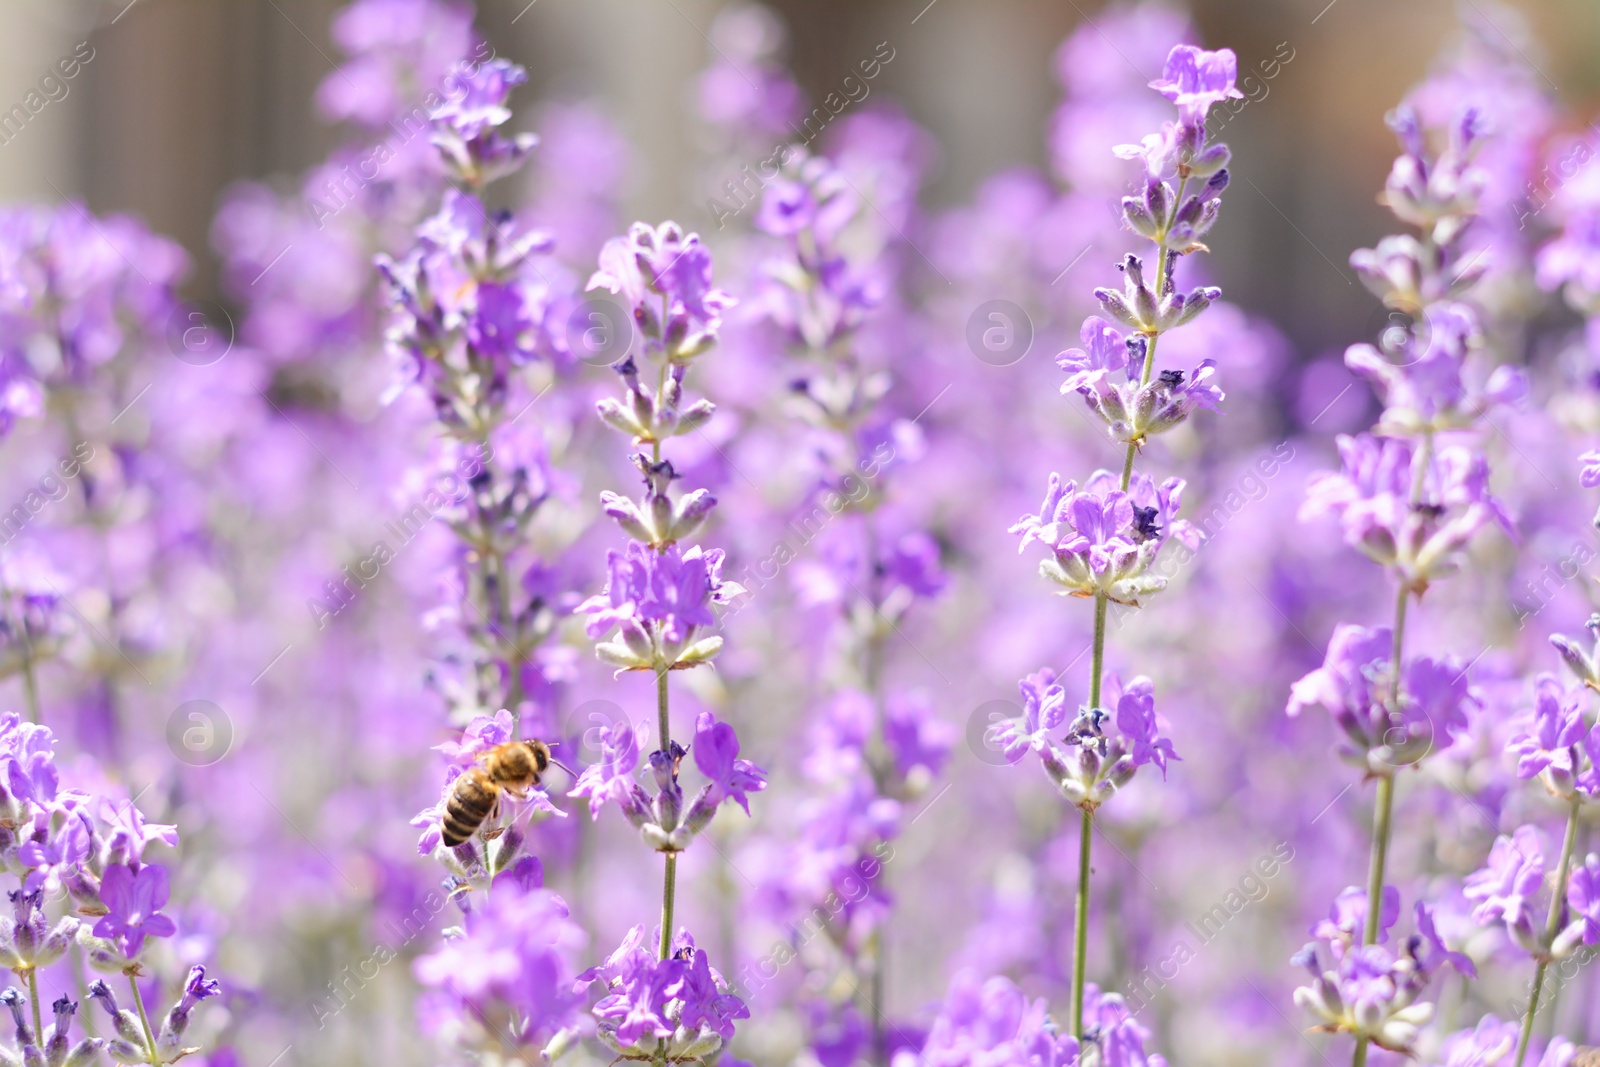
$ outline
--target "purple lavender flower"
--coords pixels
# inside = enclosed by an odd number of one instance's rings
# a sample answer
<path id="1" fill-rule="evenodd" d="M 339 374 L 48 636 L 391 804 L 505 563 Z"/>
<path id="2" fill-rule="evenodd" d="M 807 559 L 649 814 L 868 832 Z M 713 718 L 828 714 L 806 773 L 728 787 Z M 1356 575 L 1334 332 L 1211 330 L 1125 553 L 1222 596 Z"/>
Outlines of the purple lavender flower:
<path id="1" fill-rule="evenodd" d="M 1368 913 L 1367 892 L 1362 887 L 1350 886 L 1341 891 L 1336 897 L 1328 917 L 1314 924 L 1310 930 L 1311 936 L 1328 943 L 1335 960 L 1339 959 L 1351 948 L 1361 943 Z M 1383 944 L 1389 940 L 1390 931 L 1398 920 L 1401 902 L 1398 887 L 1385 886 L 1382 895 L 1376 943 Z"/>
<path id="2" fill-rule="evenodd" d="M 1192 547 L 1198 539 L 1189 523 L 1175 519 L 1184 486 L 1182 479 L 1170 479 L 1157 488 L 1149 475 L 1135 474 L 1127 492 L 1116 489 L 1116 475 L 1099 470 L 1079 489 L 1076 482 L 1063 483 L 1057 474 L 1050 477 L 1044 502 L 1036 515 L 1024 515 L 1010 530 L 1023 536 L 1019 550 L 1036 540 L 1053 549 L 1053 556 L 1041 562 L 1040 573 L 1062 587 L 1063 595 L 1090 597 L 1101 594 L 1116 602 L 1138 607 L 1138 597 L 1162 590 L 1169 579 L 1151 570 L 1159 550 L 1170 536 Z"/>
<path id="3" fill-rule="evenodd" d="M 1527 393 L 1526 377 L 1518 368 L 1502 365 L 1491 371 L 1483 381 L 1473 381 L 1466 366 L 1470 348 L 1481 332 L 1475 312 L 1467 305 L 1453 301 L 1427 305 L 1418 326 L 1418 334 L 1408 333 L 1396 344 L 1386 346 L 1400 362 L 1394 362 L 1372 345 L 1358 344 L 1346 350 L 1345 364 L 1377 385 L 1385 410 L 1376 430 L 1380 435 L 1408 437 L 1475 428 L 1492 409 L 1520 401 Z"/>
<path id="4" fill-rule="evenodd" d="M 1575 868 L 1570 878 L 1566 893 L 1566 900 L 1574 916 L 1574 924 L 1581 928 L 1581 937 L 1584 944 L 1591 945 L 1600 944 L 1600 856 L 1590 852 L 1583 865 Z"/>
<path id="5" fill-rule="evenodd" d="M 1206 359 L 1188 375 L 1179 370 L 1164 370 L 1142 385 L 1140 379 L 1148 339 L 1139 335 L 1127 337 L 1099 316 L 1091 316 L 1084 322 L 1080 336 L 1086 348 L 1069 350 L 1058 356 L 1058 365 L 1070 375 L 1061 388 L 1063 395 L 1081 394 L 1090 409 L 1106 424 L 1111 439 L 1128 444 L 1141 444 L 1149 437 L 1169 430 L 1186 420 L 1195 409 L 1217 410 L 1225 395 L 1210 380 L 1215 374 L 1215 361 Z M 1125 381 L 1117 381 L 1113 372 L 1125 370 Z"/>
<path id="6" fill-rule="evenodd" d="M 1294 958 L 1308 968 L 1313 979 L 1309 985 L 1295 989 L 1294 1002 L 1319 1022 L 1317 1030 L 1349 1033 L 1390 1051 L 1410 1054 L 1423 1026 L 1432 1020 L 1434 1005 L 1417 1001 L 1430 977 L 1408 953 L 1397 956 L 1381 944 L 1355 947 L 1337 958 L 1335 970 L 1320 970 L 1314 945 L 1309 945 Z"/>
<path id="7" fill-rule="evenodd" d="M 1517 734 L 1511 741 L 1510 750 L 1518 755 L 1517 776 L 1523 780 L 1543 775 L 1558 795 L 1570 795 L 1583 764 L 1578 748 L 1588 735 L 1584 715 L 1585 689 L 1566 691 L 1553 677 L 1545 676 L 1539 679 L 1536 690 L 1532 732 Z"/>
<path id="8" fill-rule="evenodd" d="M 1519 1027 L 1515 1021 L 1503 1021 L 1493 1015 L 1484 1015 L 1472 1030 L 1459 1032 L 1446 1039 L 1441 1049 L 1444 1067 L 1491 1067 L 1507 1059 L 1515 1049 L 1518 1041 Z"/>
<path id="9" fill-rule="evenodd" d="M 1023 700 L 1023 713 L 1019 718 L 1007 719 L 990 725 L 986 734 L 986 741 L 1000 748 L 1007 762 L 1015 764 L 1029 751 L 1042 752 L 1049 744 L 1051 735 L 1064 725 L 1067 719 L 1065 690 L 1056 682 L 1054 670 L 1046 668 L 1021 680 L 1019 684 Z"/>
<path id="10" fill-rule="evenodd" d="M 1134 768 L 1153 762 L 1159 767 L 1165 781 L 1168 760 L 1180 761 L 1169 739 L 1160 735 L 1161 727 L 1154 709 L 1153 681 L 1143 676 L 1134 679 L 1126 686 L 1116 704 L 1115 719 L 1118 730 L 1129 745 Z"/>
<path id="11" fill-rule="evenodd" d="M 1237 55 L 1230 49 L 1208 51 L 1188 45 L 1177 45 L 1168 55 L 1162 77 L 1150 82 L 1151 87 L 1178 106 L 1181 123 L 1190 126 L 1203 126 L 1209 109 L 1216 103 L 1229 99 L 1240 99 L 1244 96 L 1235 86 L 1237 71 Z"/>
<path id="12" fill-rule="evenodd" d="M 1445 747 L 1467 727 L 1466 709 L 1479 703 L 1466 679 L 1466 665 L 1452 658 L 1439 661 L 1419 656 L 1406 662 L 1395 701 L 1390 695 L 1394 673 L 1392 632 L 1386 627 L 1368 628 L 1342 623 L 1334 632 L 1322 667 L 1306 675 L 1292 686 L 1287 712 L 1292 718 L 1308 708 L 1321 707 L 1332 715 L 1346 736 L 1340 754 L 1355 765 L 1377 772 L 1415 762 Z"/>
<path id="13" fill-rule="evenodd" d="M 619 1055 L 656 1050 L 658 1041 L 665 1042 L 668 1060 L 677 1061 L 713 1054 L 733 1037 L 735 1020 L 750 1017 L 742 999 L 726 991 L 726 984 L 686 933 L 674 938 L 668 958 L 660 959 L 646 947 L 644 926 L 634 926 L 606 962 L 577 976 L 575 988 L 580 990 L 593 983 L 600 982 L 607 993 L 592 1008 L 601 1040 Z"/>
<path id="14" fill-rule="evenodd" d="M 725 800 L 735 801 L 749 815 L 747 793 L 766 789 L 766 773 L 749 761 L 737 758 L 740 748 L 734 728 L 728 723 L 719 722 L 710 711 L 701 713 L 697 720 L 695 741 L 692 747 L 697 768 L 710 781 L 711 799 L 709 803 L 715 806 Z"/>
<path id="15" fill-rule="evenodd" d="M 459 179 L 475 189 L 518 168 L 537 143 L 537 138 L 529 133 L 505 137 L 497 129 L 511 118 L 511 110 L 505 106 L 512 89 L 527 80 L 525 69 L 500 58 L 472 67 L 463 67 L 450 75 L 454 91 L 429 115 L 433 123 L 432 140 L 444 160 Z"/>
<path id="16" fill-rule="evenodd" d="M 466 915 L 464 932 L 417 960 L 413 969 L 419 981 L 448 997 L 459 1024 L 497 1026 L 493 1020 L 505 1019 L 507 1010 L 517 1013 L 516 1040 L 538 1048 L 577 1022 L 581 999 L 574 984 L 572 957 L 586 943 L 583 932 L 571 919 L 563 898 L 545 889 L 523 890 L 513 884 L 498 882 Z"/>
<path id="17" fill-rule="evenodd" d="M 1421 593 L 1431 581 L 1457 571 L 1463 549 L 1477 531 L 1493 523 L 1512 533 L 1514 526 L 1502 503 L 1489 492 L 1487 460 L 1463 446 L 1447 446 L 1434 453 L 1417 453 L 1406 440 L 1341 435 L 1337 440 L 1344 470 L 1340 474 L 1323 473 L 1312 478 L 1301 513 L 1302 519 L 1330 513 L 1340 519 L 1347 544 L 1360 549 L 1380 565 L 1393 567 L 1407 586 Z M 1423 490 L 1419 503 L 1411 505 L 1413 484 Z"/>
<path id="18" fill-rule="evenodd" d="M 1543 932 L 1537 929 L 1544 923 L 1535 902 L 1544 882 L 1545 866 L 1540 834 L 1531 826 L 1521 826 L 1510 836 L 1498 836 L 1492 848 L 1485 867 L 1467 877 L 1465 884 L 1465 896 L 1477 904 L 1473 911 L 1474 920 L 1485 925 L 1504 923 L 1514 942 L 1530 952 L 1538 951 L 1537 943 Z"/>
<path id="19" fill-rule="evenodd" d="M 642 802 L 643 792 L 632 777 L 638 766 L 642 726 L 637 728 L 625 721 L 600 730 L 601 757 L 599 761 L 584 769 L 569 796 L 589 799 L 592 818 L 597 819 L 605 803 L 616 803 L 626 812 L 631 812 Z"/>
<path id="20" fill-rule="evenodd" d="M 605 590 L 578 606 L 577 612 L 591 616 L 586 628 L 590 637 L 601 637 L 616 628 L 621 639 L 596 646 L 600 659 L 624 670 L 684 669 L 709 661 L 721 647 L 721 637 L 695 638 L 697 630 L 717 622 L 711 607 L 726 603 L 743 591 L 739 585 L 721 580 L 722 550 L 696 547 L 683 551 L 673 544 L 657 552 L 635 541 L 622 553 L 608 553 L 609 580 Z"/>
<path id="21" fill-rule="evenodd" d="M 116 940 L 125 956 L 132 960 L 140 954 L 146 936 L 169 937 L 176 933 L 176 924 L 160 911 L 170 897 L 167 871 L 159 865 L 146 865 L 138 869 L 118 864 L 107 868 L 101 878 L 100 896 L 109 911 L 96 922 L 93 930 L 94 936 Z"/>
<path id="22" fill-rule="evenodd" d="M 999 975 L 985 980 L 972 970 L 962 970 L 952 978 L 946 997 L 919 1053 L 903 1051 L 893 1061 L 895 1067 L 967 1067 L 974 1064 L 1028 1064 L 1032 1067 L 1068 1067 L 1078 1062 L 1079 1044 L 1072 1036 L 1059 1034 L 1043 999 L 1031 1000 L 1010 980 Z M 1140 1060 L 1121 1059 L 1106 1061 L 1132 1065 Z"/>
<path id="23" fill-rule="evenodd" d="M 623 298 L 643 336 L 663 345 L 670 362 L 685 362 L 709 349 L 717 340 L 724 312 L 736 303 L 729 294 L 712 286 L 712 256 L 695 233 L 686 234 L 676 223 L 666 222 L 655 228 L 641 221 L 631 226 L 628 236 L 609 239 L 601 250 L 598 268 L 591 277 L 586 288 L 607 290 Z"/>

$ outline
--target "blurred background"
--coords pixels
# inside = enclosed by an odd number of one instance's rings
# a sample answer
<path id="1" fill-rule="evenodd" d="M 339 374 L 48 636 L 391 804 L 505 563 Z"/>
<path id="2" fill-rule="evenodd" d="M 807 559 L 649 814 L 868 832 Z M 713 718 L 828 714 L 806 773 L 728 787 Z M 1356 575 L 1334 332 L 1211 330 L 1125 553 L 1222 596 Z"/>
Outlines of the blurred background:
<path id="1" fill-rule="evenodd" d="M 48 65 L 86 40 L 95 52 L 65 96 L 0 148 L 0 200 L 84 198 L 93 212 L 132 212 L 199 258 L 188 296 L 215 297 L 218 272 L 206 235 L 221 192 L 234 181 L 297 175 L 338 143 L 335 129 L 314 119 L 313 94 L 340 54 L 328 38 L 336 0 L 4 0 L 0 7 L 0 105 L 18 103 Z M 1600 92 L 1600 5 L 1590 0 L 1519 0 L 1504 7 L 1484 0 L 1196 0 L 1192 13 L 1207 46 L 1235 48 L 1244 70 L 1277 53 L 1295 57 L 1227 130 L 1247 184 L 1228 200 L 1228 235 L 1216 249 L 1216 273 L 1233 301 L 1274 318 L 1305 354 L 1365 337 L 1374 305 L 1344 265 L 1347 254 L 1385 232 L 1387 214 L 1373 201 L 1394 153 L 1381 117 L 1425 72 L 1462 17 L 1478 19 L 1532 66 L 1575 115 L 1593 117 Z M 1059 94 L 1050 57 L 1060 41 L 1104 5 L 1081 0 L 777 0 L 791 32 L 789 61 L 803 89 L 817 102 L 882 41 L 896 52 L 872 91 L 897 99 L 942 147 L 926 203 L 935 208 L 968 200 L 982 177 L 1017 163 L 1045 169 L 1048 119 Z M 699 0 L 484 0 L 477 22 L 496 50 L 531 71 L 519 99 L 588 98 L 602 102 L 634 150 L 624 213 L 632 217 L 676 217 L 693 227 L 715 228 L 711 214 L 695 198 L 693 76 L 715 56 L 708 34 L 721 2 Z"/>

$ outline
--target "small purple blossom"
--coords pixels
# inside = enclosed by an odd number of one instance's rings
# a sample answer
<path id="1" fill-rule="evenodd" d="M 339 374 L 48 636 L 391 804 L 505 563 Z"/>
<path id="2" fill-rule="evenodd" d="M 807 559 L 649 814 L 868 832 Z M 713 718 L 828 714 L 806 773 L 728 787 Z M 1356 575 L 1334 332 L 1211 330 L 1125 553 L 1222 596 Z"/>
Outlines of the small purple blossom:
<path id="1" fill-rule="evenodd" d="M 716 804 L 726 799 L 738 803 L 748 816 L 749 812 L 747 793 L 765 790 L 767 783 L 765 773 L 750 761 L 737 758 L 740 750 L 738 738 L 731 724 L 720 722 L 708 710 L 698 717 L 693 751 L 697 768 L 710 781 L 714 798 L 709 802 Z"/>
<path id="2" fill-rule="evenodd" d="M 1585 945 L 1600 945 L 1600 855 L 1590 853 L 1584 864 L 1575 868 L 1571 875 L 1566 892 L 1566 900 L 1573 913 L 1575 922 L 1581 924 L 1581 937 Z"/>
<path id="3" fill-rule="evenodd" d="M 631 723 L 621 722 L 600 730 L 601 757 L 599 761 L 584 769 L 569 796 L 589 799 L 591 817 L 597 819 L 605 803 L 615 803 L 627 810 L 637 803 L 641 791 L 632 777 L 639 765 L 640 737 L 644 729 L 642 725 L 636 729 Z"/>
<path id="4" fill-rule="evenodd" d="M 1151 87 L 1178 106 L 1181 123 L 1191 126 L 1203 125 L 1211 105 L 1228 99 L 1240 99 L 1244 96 L 1235 86 L 1237 75 L 1237 57 L 1231 49 L 1208 51 L 1188 45 L 1178 45 L 1173 48 L 1167 57 L 1162 77 L 1150 82 Z"/>
<path id="5" fill-rule="evenodd" d="M 137 869 L 119 864 L 107 867 L 101 878 L 100 897 L 110 911 L 98 920 L 93 929 L 94 936 L 117 940 L 124 954 L 131 959 L 139 955 L 146 936 L 169 937 L 177 932 L 172 920 L 160 911 L 169 898 L 168 874 L 162 866 L 150 864 Z"/>
<path id="6" fill-rule="evenodd" d="M 1476 904 L 1472 914 L 1474 920 L 1485 925 L 1503 923 L 1519 945 L 1529 949 L 1536 939 L 1535 929 L 1544 922 L 1535 902 L 1543 886 L 1546 869 L 1539 832 L 1531 826 L 1521 826 L 1510 836 L 1497 837 L 1485 866 L 1465 879 L 1465 896 Z"/>

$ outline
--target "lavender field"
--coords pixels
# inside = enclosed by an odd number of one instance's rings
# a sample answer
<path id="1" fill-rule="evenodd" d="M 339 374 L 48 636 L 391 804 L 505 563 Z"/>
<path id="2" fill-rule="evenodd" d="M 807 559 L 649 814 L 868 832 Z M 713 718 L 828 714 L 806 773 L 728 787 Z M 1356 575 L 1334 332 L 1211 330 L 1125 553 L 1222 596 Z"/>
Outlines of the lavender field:
<path id="1" fill-rule="evenodd" d="M 1051 101 L 1034 166 L 994 158 L 958 196 L 947 179 L 977 165 L 965 145 L 946 146 L 892 87 L 959 0 L 888 8 L 894 31 L 803 80 L 789 62 L 817 26 L 748 2 L 695 5 L 654 89 L 693 129 L 665 158 L 599 93 L 549 88 L 505 34 L 533 8 L 450 0 L 354 0 L 314 25 L 305 6 L 279 12 L 321 67 L 298 150 L 321 161 L 226 183 L 197 242 L 70 191 L 0 204 L 0 850 L 10 908 L 0 907 L 0 1067 L 703 1064 L 712 1067 L 1600 1066 L 1600 85 L 1558 87 L 1534 20 L 1516 6 L 1464 0 L 1408 89 L 1370 107 L 1355 71 L 1338 121 L 1354 155 L 1381 141 L 1386 177 L 1284 203 L 1264 191 L 1297 146 L 1250 132 L 1346 10 L 1295 10 L 1296 38 L 1231 42 L 1168 2 L 1092 4 L 1026 80 Z M 0 107 L 0 163 L 28 159 L 112 63 L 121 1 Z M 1359 332 L 1305 312 L 1323 287 L 1365 319 Z M 1370 237 L 1335 205 L 1377 198 L 1385 229 Z"/>

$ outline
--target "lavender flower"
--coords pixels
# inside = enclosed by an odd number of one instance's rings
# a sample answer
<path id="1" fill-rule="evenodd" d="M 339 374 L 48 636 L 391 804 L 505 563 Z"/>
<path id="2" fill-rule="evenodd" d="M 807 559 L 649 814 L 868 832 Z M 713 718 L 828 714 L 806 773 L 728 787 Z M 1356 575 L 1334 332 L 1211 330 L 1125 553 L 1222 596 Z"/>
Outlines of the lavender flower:
<path id="1" fill-rule="evenodd" d="M 1079 1043 L 1069 1035 L 1060 1034 L 1048 1014 L 1044 999 L 1030 1000 L 1012 981 L 999 975 L 985 980 L 971 970 L 957 972 L 919 1053 L 904 1050 L 896 1054 L 892 1067 L 962 1067 L 969 1064 L 1029 1064 L 1035 1067 L 1068 1067 L 1079 1062 Z M 1142 1062 L 1142 1058 L 1109 1059 L 1105 1060 L 1131 1066 Z M 1152 1058 L 1155 1064 L 1163 1062 L 1159 1056 Z"/>
<path id="2" fill-rule="evenodd" d="M 1346 543 L 1363 551 L 1372 561 L 1394 569 L 1403 584 L 1420 593 L 1432 582 L 1459 570 L 1463 549 L 1479 530 L 1495 524 L 1512 533 L 1513 523 L 1503 504 L 1488 491 L 1488 469 L 1486 459 L 1463 447 L 1446 447 L 1433 454 L 1417 451 L 1405 440 L 1342 436 L 1337 440 L 1344 470 L 1338 474 L 1319 474 L 1312 479 L 1301 513 L 1303 519 L 1330 513 L 1340 520 Z"/>
<path id="3" fill-rule="evenodd" d="M 498 1043 L 508 1037 L 517 1045 L 543 1047 L 577 1024 L 581 1000 L 574 986 L 573 957 L 586 941 L 583 932 L 570 918 L 565 901 L 542 887 L 520 888 L 509 880 L 499 881 L 466 916 L 465 927 L 439 947 L 417 960 L 413 969 L 419 981 L 447 1000 L 447 1012 L 435 1015 L 435 1026 L 488 1030 L 486 1039 Z"/>
<path id="4" fill-rule="evenodd" d="M 1387 627 L 1371 628 L 1343 624 L 1334 631 L 1323 666 L 1294 684 L 1286 712 L 1292 717 L 1311 707 L 1321 707 L 1331 715 L 1347 736 L 1340 755 L 1358 766 L 1375 771 L 1416 762 L 1445 747 L 1467 727 L 1467 710 L 1479 704 L 1466 680 L 1466 665 L 1454 659 L 1413 658 L 1406 663 L 1394 698 L 1393 634 Z"/>
<path id="5" fill-rule="evenodd" d="M 1171 478 L 1157 488 L 1149 475 L 1137 474 L 1126 490 L 1116 488 L 1115 474 L 1098 470 L 1080 489 L 1075 481 L 1063 483 L 1058 475 L 1052 475 L 1039 513 L 1022 516 L 1010 531 L 1022 535 L 1020 550 L 1037 540 L 1051 549 L 1053 555 L 1040 563 L 1041 575 L 1062 587 L 1063 595 L 1086 597 L 1103 596 L 1117 603 L 1138 606 L 1140 597 L 1165 589 L 1167 578 L 1153 569 L 1158 552 L 1170 537 L 1192 548 L 1198 544 L 1198 534 L 1188 522 L 1176 518 L 1185 482 Z"/>
<path id="6" fill-rule="evenodd" d="M 640 222 L 631 227 L 627 236 L 608 240 L 600 253 L 599 269 L 589 278 L 588 289 L 604 289 L 622 297 L 644 337 L 661 345 L 669 362 L 683 363 L 707 351 L 716 343 L 724 312 L 736 303 L 731 296 L 712 285 L 712 259 L 696 233 L 685 234 L 677 224 L 669 221 L 656 227 Z"/>
<path id="7" fill-rule="evenodd" d="M 1485 867 L 1466 878 L 1465 893 L 1468 899 L 1476 902 L 1472 918 L 1485 925 L 1503 923 L 1514 943 L 1531 953 L 1537 952 L 1540 933 L 1536 928 L 1542 919 L 1535 902 L 1545 879 L 1544 855 L 1539 833 L 1532 826 L 1521 826 L 1510 836 L 1502 835 L 1496 839 Z"/>
<path id="8" fill-rule="evenodd" d="M 710 967 L 706 954 L 684 933 L 673 939 L 672 955 L 660 960 L 645 947 L 645 927 L 636 925 L 606 962 L 577 976 L 576 989 L 598 982 L 607 993 L 593 1007 L 601 1041 L 620 1056 L 647 1059 L 663 1047 L 668 1060 L 674 1062 L 715 1054 L 733 1037 L 734 1021 L 750 1017 L 743 1000 L 728 992 L 722 976 Z"/>
<path id="9" fill-rule="evenodd" d="M 93 931 L 96 937 L 115 939 L 124 954 L 131 960 L 140 954 L 146 936 L 171 937 L 177 928 L 170 918 L 160 912 L 169 897 L 168 875 L 162 867 L 148 864 L 136 870 L 126 866 L 116 865 L 108 868 L 101 877 L 100 894 L 109 912 L 98 920 Z"/>

